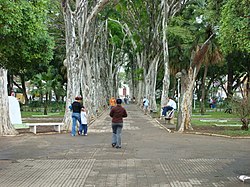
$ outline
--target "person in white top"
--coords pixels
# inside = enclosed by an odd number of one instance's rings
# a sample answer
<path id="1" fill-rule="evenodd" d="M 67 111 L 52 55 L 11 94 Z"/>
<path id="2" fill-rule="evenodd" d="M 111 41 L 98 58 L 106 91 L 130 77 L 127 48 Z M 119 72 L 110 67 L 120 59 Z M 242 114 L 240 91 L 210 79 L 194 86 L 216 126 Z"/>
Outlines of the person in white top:
<path id="1" fill-rule="evenodd" d="M 146 115 L 148 110 L 149 102 L 149 101 L 145 96 L 143 100 L 143 107 L 145 116 Z"/>
<path id="2" fill-rule="evenodd" d="M 81 123 L 82 123 L 79 130 L 82 135 L 87 136 L 88 125 L 87 124 L 87 115 L 86 108 L 82 108 L 81 113 Z"/>
<path id="3" fill-rule="evenodd" d="M 176 108 L 176 103 L 173 99 L 169 97 L 168 100 L 168 101 L 167 105 L 162 108 L 163 109 L 162 112 L 162 116 L 166 116 L 167 112 L 174 109 L 175 111 L 177 107 Z"/>

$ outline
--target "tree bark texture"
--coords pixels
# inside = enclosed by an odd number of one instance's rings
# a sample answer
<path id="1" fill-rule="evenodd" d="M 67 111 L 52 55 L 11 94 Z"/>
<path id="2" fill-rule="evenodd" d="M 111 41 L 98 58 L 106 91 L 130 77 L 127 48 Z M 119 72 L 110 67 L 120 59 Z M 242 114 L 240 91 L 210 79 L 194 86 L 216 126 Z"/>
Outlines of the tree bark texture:
<path id="1" fill-rule="evenodd" d="M 163 37 L 162 35 L 163 51 L 163 56 L 164 70 L 163 85 L 161 99 L 161 106 L 163 106 L 167 104 L 167 98 L 169 95 L 170 78 L 169 59 L 168 43 L 167 38 L 167 34 L 168 20 L 169 18 L 174 16 L 181 8 L 181 7 L 185 5 L 189 0 L 183 0 L 185 1 L 177 0 L 171 0 L 167 1 L 165 0 L 161 0 L 162 14 L 162 29 Z"/>
<path id="2" fill-rule="evenodd" d="M 67 67 L 67 76 L 68 80 L 67 85 L 67 92 L 66 107 L 64 119 L 64 129 L 67 130 L 71 129 L 71 113 L 69 109 L 69 105 L 73 102 L 75 96 L 82 94 L 83 98 L 83 103 L 87 108 L 91 116 L 95 113 L 94 109 L 90 106 L 93 106 L 92 95 L 94 92 L 90 91 L 96 87 L 92 87 L 93 83 L 92 73 L 93 67 L 91 63 L 91 46 L 92 42 L 91 38 L 91 32 L 93 28 L 94 19 L 97 15 L 110 0 L 100 0 L 96 2 L 96 4 L 91 6 L 89 2 L 84 0 L 79 0 L 75 2 L 75 9 L 73 10 L 71 9 L 70 2 L 67 0 L 62 1 L 62 6 L 64 15 L 66 34 L 66 57 L 64 65 Z"/>
<path id="3" fill-rule="evenodd" d="M 0 68 L 0 134 L 1 136 L 8 135 L 17 135 L 18 133 L 13 126 L 10 121 L 9 110 L 9 102 L 8 97 L 7 82 L 8 84 L 7 77 L 7 70 L 2 68 Z"/>
<path id="4" fill-rule="evenodd" d="M 205 42 L 201 47 L 197 47 L 197 51 L 192 53 L 191 60 L 191 62 L 186 79 L 187 79 L 187 87 L 183 96 L 181 103 L 181 117 L 179 132 L 183 132 L 183 131 L 188 129 L 192 129 L 191 124 L 192 105 L 193 97 L 193 93 L 194 85 L 196 78 L 201 66 L 202 61 L 203 62 L 206 51 L 207 53 L 208 47 L 208 43 L 213 36 L 213 33 Z"/>

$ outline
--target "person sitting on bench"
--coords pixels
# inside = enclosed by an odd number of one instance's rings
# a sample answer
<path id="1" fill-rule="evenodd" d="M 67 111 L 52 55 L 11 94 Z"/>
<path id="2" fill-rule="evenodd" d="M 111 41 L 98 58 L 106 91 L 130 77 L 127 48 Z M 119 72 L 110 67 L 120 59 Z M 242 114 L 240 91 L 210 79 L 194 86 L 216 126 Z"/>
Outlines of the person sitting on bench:
<path id="1" fill-rule="evenodd" d="M 166 116 L 167 112 L 173 110 L 173 109 L 176 110 L 176 103 L 173 99 L 172 97 L 168 97 L 167 99 L 168 101 L 167 105 L 162 108 L 162 116 Z"/>

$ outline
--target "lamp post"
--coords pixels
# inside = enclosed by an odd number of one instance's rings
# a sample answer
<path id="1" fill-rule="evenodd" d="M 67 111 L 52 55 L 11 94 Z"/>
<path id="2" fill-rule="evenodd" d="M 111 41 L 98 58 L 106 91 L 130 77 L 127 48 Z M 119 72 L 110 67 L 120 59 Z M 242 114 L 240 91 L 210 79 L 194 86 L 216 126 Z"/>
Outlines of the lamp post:
<path id="1" fill-rule="evenodd" d="M 177 80 L 177 105 L 179 111 L 180 105 L 180 79 L 182 75 L 182 74 L 183 73 L 180 72 L 176 73 L 175 77 Z"/>

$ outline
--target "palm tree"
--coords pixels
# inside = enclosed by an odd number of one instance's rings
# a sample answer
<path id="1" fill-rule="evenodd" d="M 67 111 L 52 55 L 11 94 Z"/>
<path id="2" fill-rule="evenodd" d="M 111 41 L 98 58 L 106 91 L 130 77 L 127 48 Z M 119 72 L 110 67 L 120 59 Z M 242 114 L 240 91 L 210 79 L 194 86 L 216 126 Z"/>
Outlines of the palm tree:
<path id="1" fill-rule="evenodd" d="M 45 72 L 35 75 L 32 81 L 31 82 L 33 85 L 37 87 L 37 89 L 35 90 L 33 90 L 33 95 L 34 93 L 40 95 L 40 101 L 43 102 L 43 98 L 45 95 L 44 106 L 44 115 L 47 115 L 48 113 L 48 105 L 51 100 L 52 96 L 52 92 L 55 90 L 58 90 L 59 84 L 58 76 L 54 75 L 52 66 L 50 66 L 47 72 Z"/>
<path id="2" fill-rule="evenodd" d="M 204 72 L 202 80 L 201 89 L 202 91 L 200 103 L 201 105 L 201 114 L 204 114 L 205 112 L 205 103 L 206 93 L 205 84 L 208 71 L 208 69 L 210 65 L 214 65 L 219 63 L 222 62 L 223 58 L 222 54 L 219 48 L 216 44 L 216 42 L 215 40 L 211 40 L 211 42 L 209 43 L 207 52 L 205 54 L 203 63 L 204 65 Z M 208 26 L 207 28 L 206 35 L 209 36 L 213 31 L 211 26 Z"/>

